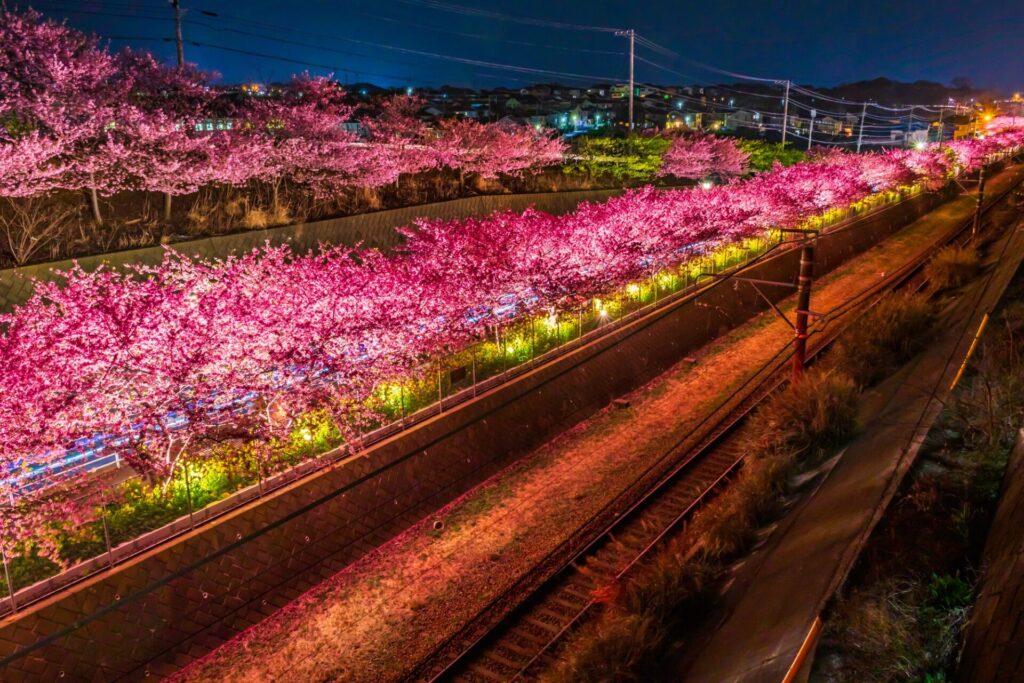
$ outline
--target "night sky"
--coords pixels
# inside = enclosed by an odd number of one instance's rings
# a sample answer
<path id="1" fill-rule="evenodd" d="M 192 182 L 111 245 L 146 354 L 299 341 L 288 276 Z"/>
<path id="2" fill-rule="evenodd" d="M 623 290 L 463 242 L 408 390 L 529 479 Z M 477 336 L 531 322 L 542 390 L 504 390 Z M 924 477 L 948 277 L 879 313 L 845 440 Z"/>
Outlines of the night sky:
<path id="1" fill-rule="evenodd" d="M 333 2 L 306 0 L 181 0 L 187 18 L 184 27 L 186 59 L 222 75 L 222 82 L 281 81 L 298 72 L 334 73 L 341 82 L 369 81 L 388 86 L 453 84 L 482 88 L 538 82 L 586 83 L 627 78 L 626 40 L 604 29 L 633 28 L 643 37 L 676 53 L 671 55 L 643 45 L 638 46 L 637 80 L 665 84 L 736 80 L 703 65 L 741 74 L 825 86 L 882 76 L 900 80 L 932 80 L 946 83 L 962 75 L 974 84 L 1010 92 L 1024 88 L 1024 2 L 1018 0 L 972 1 L 931 0 L 849 1 L 795 0 L 775 2 L 653 0 L 560 2 L 549 0 L 486 1 L 396 0 Z M 161 39 L 173 35 L 170 6 L 163 0 L 43 0 L 32 5 L 49 16 L 66 17 L 72 26 L 113 38 L 111 45 L 145 47 L 173 61 L 174 44 Z M 496 65 L 520 67 L 537 71 L 513 71 Z"/>

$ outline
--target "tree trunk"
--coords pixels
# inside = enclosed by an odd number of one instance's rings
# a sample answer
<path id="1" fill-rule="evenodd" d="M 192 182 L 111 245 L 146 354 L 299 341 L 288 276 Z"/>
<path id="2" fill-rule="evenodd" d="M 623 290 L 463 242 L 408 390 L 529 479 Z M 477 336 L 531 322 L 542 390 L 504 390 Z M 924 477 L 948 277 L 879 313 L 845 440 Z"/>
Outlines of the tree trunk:
<path id="1" fill-rule="evenodd" d="M 101 227 L 103 225 L 103 221 L 100 209 L 98 193 L 96 189 L 93 174 L 90 173 L 90 178 L 89 197 L 91 210 L 93 219 L 97 227 Z"/>
<path id="2" fill-rule="evenodd" d="M 163 203 L 163 208 L 164 220 L 169 223 L 171 219 L 172 211 L 172 195 L 168 192 L 164 192 Z"/>

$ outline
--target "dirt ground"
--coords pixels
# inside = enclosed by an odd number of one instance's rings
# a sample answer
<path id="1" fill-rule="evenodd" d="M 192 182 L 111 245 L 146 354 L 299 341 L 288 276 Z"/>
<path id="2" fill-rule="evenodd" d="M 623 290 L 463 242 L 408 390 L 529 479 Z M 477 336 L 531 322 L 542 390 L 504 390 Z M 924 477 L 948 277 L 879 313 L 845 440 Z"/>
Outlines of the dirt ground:
<path id="1" fill-rule="evenodd" d="M 292 604 L 183 671 L 178 678 L 190 681 L 333 680 L 396 681 L 408 666 L 431 652 L 436 644 L 462 627 L 485 602 L 508 586 L 621 491 L 683 433 L 695 426 L 722 398 L 791 340 L 792 331 L 771 312 L 759 315 L 736 330 L 704 347 L 692 360 L 681 362 L 628 397 L 629 407 L 610 407 L 555 439 L 296 600 Z M 952 215 L 950 203 L 815 283 L 811 309 L 826 311 L 866 288 L 928 246 Z M 434 530 L 435 521 L 444 522 L 443 530 Z"/>

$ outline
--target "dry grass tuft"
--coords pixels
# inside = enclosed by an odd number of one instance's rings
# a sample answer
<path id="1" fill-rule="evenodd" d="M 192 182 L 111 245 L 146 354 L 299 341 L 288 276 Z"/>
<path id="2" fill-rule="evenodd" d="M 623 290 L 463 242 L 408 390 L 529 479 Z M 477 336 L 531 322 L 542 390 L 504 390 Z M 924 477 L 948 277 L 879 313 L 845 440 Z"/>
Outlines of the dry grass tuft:
<path id="1" fill-rule="evenodd" d="M 246 212 L 242 219 L 242 225 L 247 228 L 254 230 L 265 229 L 271 225 L 271 213 L 261 208 L 249 208 Z"/>
<path id="2" fill-rule="evenodd" d="M 790 454 L 801 459 L 813 455 L 822 449 L 831 447 L 848 436 L 854 428 L 859 395 L 853 381 L 845 374 L 815 368 L 805 373 L 799 380 L 771 398 L 752 418 L 752 428 L 759 443 L 759 451 L 764 454 Z"/>
<path id="3" fill-rule="evenodd" d="M 224 212 L 227 217 L 233 220 L 236 220 L 240 218 L 245 214 L 246 208 L 246 200 L 238 195 L 227 200 L 224 205 Z"/>
<path id="4" fill-rule="evenodd" d="M 290 225 L 293 221 L 293 217 L 290 210 L 286 205 L 280 204 L 274 206 L 270 218 L 271 224 L 274 226 Z"/>
<path id="5" fill-rule="evenodd" d="M 928 264 L 925 269 L 925 276 L 935 290 L 939 291 L 961 287 L 977 275 L 981 266 L 980 258 L 976 250 L 970 247 L 963 247 L 949 246 L 939 251 Z"/>
<path id="6" fill-rule="evenodd" d="M 861 386 L 871 385 L 889 374 L 922 348 L 934 323 L 934 305 L 922 295 L 895 294 L 887 297 L 853 323 L 850 329 L 846 329 L 831 353 L 832 364 L 855 380 Z"/>

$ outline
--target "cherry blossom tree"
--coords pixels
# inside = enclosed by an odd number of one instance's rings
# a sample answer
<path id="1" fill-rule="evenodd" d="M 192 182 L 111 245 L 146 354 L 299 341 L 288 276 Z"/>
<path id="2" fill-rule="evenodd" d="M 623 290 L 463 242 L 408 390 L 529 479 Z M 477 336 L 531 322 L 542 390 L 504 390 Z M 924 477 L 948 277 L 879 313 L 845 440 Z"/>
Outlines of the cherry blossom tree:
<path id="1" fill-rule="evenodd" d="M 533 169 L 561 162 L 564 157 L 565 145 L 560 139 L 550 137 L 545 131 L 537 131 L 530 127 L 503 122 L 484 124 L 472 119 L 446 119 L 438 122 L 440 137 L 436 145 L 439 164 L 459 171 L 462 183 L 466 173 L 473 173 L 485 178 L 494 178 L 501 174 L 514 175 Z"/>
<path id="2" fill-rule="evenodd" d="M 677 136 L 663 157 L 663 162 L 659 175 L 698 180 L 713 178 L 723 180 L 743 175 L 749 171 L 748 156 L 732 139 L 708 135 Z"/>
<path id="3" fill-rule="evenodd" d="M 0 147 L 14 146 L 0 153 L 6 168 L 13 162 L 14 180 L 3 183 L 10 194 L 22 196 L 57 188 L 88 188 L 95 222 L 102 223 L 97 194 L 102 188 L 102 169 L 90 160 L 92 153 L 105 141 L 105 134 L 113 120 L 115 105 L 126 95 L 125 82 L 120 78 L 113 56 L 98 46 L 96 39 L 49 20 L 44 21 L 38 13 L 31 11 L 20 14 L 4 10 L 0 16 L 0 89 Z"/>
<path id="4" fill-rule="evenodd" d="M 421 98 L 402 95 L 397 95 L 384 100 L 372 115 L 363 116 L 361 123 L 366 132 L 366 140 L 376 153 L 373 159 L 376 180 L 381 184 L 398 181 L 400 175 L 418 173 L 435 167 L 440 163 L 435 150 L 436 134 L 416 115 L 425 103 Z"/>
<path id="5" fill-rule="evenodd" d="M 832 152 L 725 186 L 663 190 L 645 187 L 559 217 L 533 210 L 452 221 L 422 221 L 406 231 L 403 247 L 390 255 L 367 249 L 326 248 L 302 255 L 284 247 L 267 247 L 221 261 L 192 261 L 169 251 L 162 264 L 123 271 L 70 269 L 61 282 L 37 283 L 33 298 L 0 321 L 0 466 L 23 475 L 5 481 L 31 481 L 31 472 L 61 470 L 74 443 L 100 437 L 123 452 L 134 469 L 166 482 L 186 458 L 207 457 L 209 443 L 231 437 L 265 445 L 289 432 L 296 419 L 312 410 L 330 411 L 350 443 L 357 442 L 360 428 L 376 420 L 369 397 L 380 384 L 401 379 L 411 366 L 466 345 L 532 312 L 568 310 L 585 297 L 604 296 L 627 284 L 778 226 L 798 226 L 825 211 L 846 207 L 876 193 L 899 190 L 917 182 L 937 188 L 953 170 L 944 148 L 860 155 Z M 287 101 L 253 126 L 252 139 L 265 140 L 275 159 L 259 171 L 275 178 L 293 163 L 312 182 L 329 184 L 350 171 L 325 156 L 351 152 L 350 134 L 316 122 L 317 111 L 327 109 L 336 125 L 352 116 L 332 83 L 309 85 L 310 102 Z M 989 156 L 1019 149 L 1024 139 L 1019 130 L 1005 130 L 957 145 L 958 155 Z M 21 485 L 18 500 L 37 500 L 38 515 L 67 509 L 70 499 Z M 129 183 L 138 173 L 127 159 L 146 158 L 129 140 L 123 153 L 112 154 Z M 220 173 L 220 152 L 206 152 L 210 179 Z M 172 119 L 163 119 L 151 139 L 173 135 Z M 125 130 L 140 130 L 155 118 L 125 119 Z M 459 126 L 490 140 L 477 126 Z"/>

